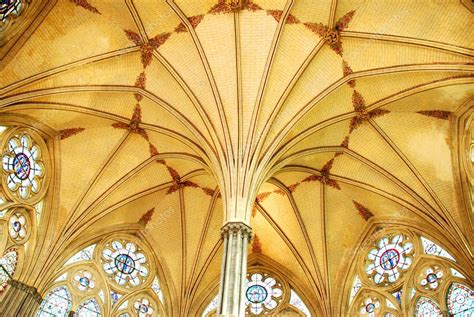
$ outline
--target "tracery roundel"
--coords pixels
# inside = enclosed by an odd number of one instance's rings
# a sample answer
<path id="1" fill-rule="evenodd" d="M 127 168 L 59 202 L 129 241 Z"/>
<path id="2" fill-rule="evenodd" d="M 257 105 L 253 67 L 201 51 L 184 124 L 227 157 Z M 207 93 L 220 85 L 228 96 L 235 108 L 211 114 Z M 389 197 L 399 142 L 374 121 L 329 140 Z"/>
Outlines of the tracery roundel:
<path id="1" fill-rule="evenodd" d="M 106 273 L 111 276 L 118 285 L 127 287 L 140 285 L 148 275 L 147 258 L 135 243 L 128 241 L 121 241 L 115 240 L 105 246 L 102 252 L 102 257 L 104 261 L 103 268 Z"/>
<path id="2" fill-rule="evenodd" d="M 283 296 L 283 292 L 281 284 L 273 277 L 269 275 L 258 273 L 252 273 L 247 280 L 247 288 L 245 293 L 246 297 L 246 305 L 249 312 L 254 315 L 258 315 L 268 311 L 272 311 L 277 307 Z"/>
<path id="3" fill-rule="evenodd" d="M 383 283 L 388 284 L 396 282 L 400 276 L 402 272 L 406 270 L 410 267 L 412 260 L 410 255 L 414 249 L 414 245 L 409 241 L 407 237 L 401 234 L 397 234 L 392 237 L 388 236 L 379 239 L 374 247 L 369 251 L 367 256 L 368 264 L 365 269 L 366 273 L 369 277 L 373 277 L 374 282 L 379 285 Z"/>
<path id="4" fill-rule="evenodd" d="M 39 145 L 35 143 L 28 134 L 21 132 L 10 137 L 5 147 L 2 161 L 2 165 L 5 176 L 5 183 L 8 190 L 17 197 L 22 200 L 26 200 L 39 193 L 41 189 L 45 173 L 41 149 Z"/>

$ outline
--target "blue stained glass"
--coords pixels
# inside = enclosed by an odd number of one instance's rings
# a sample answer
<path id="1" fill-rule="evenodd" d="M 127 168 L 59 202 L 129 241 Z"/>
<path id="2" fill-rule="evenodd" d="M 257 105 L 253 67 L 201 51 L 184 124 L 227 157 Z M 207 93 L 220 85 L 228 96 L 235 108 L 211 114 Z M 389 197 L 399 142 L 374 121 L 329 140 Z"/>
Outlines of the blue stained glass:
<path id="1" fill-rule="evenodd" d="M 71 308 L 72 304 L 72 300 L 71 295 L 67 287 L 61 286 L 52 290 L 46 297 L 43 301 L 39 310 L 36 316 L 39 317 L 52 317 L 50 316 L 59 317 L 67 317 Z"/>
<path id="2" fill-rule="evenodd" d="M 252 303 L 263 303 L 266 299 L 268 295 L 267 291 L 263 286 L 259 285 L 253 285 L 248 288 L 246 292 L 247 299 Z"/>
<path id="3" fill-rule="evenodd" d="M 383 253 L 380 259 L 380 266 L 385 270 L 390 270 L 396 267 L 400 259 L 398 250 L 393 249 L 389 249 Z"/>
<path id="4" fill-rule="evenodd" d="M 31 167 L 29 159 L 26 154 L 22 153 L 17 153 L 19 154 L 16 154 L 13 160 L 14 170 L 17 177 L 22 180 L 26 180 L 29 176 L 31 169 Z"/>
<path id="5" fill-rule="evenodd" d="M 119 254 L 115 259 L 115 265 L 120 272 L 124 274 L 131 274 L 135 269 L 134 265 L 134 261 L 129 255 L 125 254 Z"/>

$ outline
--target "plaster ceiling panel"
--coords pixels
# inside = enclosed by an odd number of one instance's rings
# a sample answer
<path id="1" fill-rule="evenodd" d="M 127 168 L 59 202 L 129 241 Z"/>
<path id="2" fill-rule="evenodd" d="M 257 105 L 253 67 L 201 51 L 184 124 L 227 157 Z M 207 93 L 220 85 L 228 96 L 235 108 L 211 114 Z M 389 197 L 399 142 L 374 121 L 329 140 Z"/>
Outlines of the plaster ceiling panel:
<path id="1" fill-rule="evenodd" d="M 177 15 L 168 4 L 163 0 L 151 1 L 132 0 L 133 5 L 136 9 L 141 22 L 149 38 L 151 38 L 159 34 L 166 33 L 172 33 L 181 22 L 181 21 Z"/>
<path id="2" fill-rule="evenodd" d="M 397 112 L 406 113 L 422 111 L 435 111 L 437 110 L 455 112 L 459 106 L 463 104 L 474 95 L 474 83 L 467 83 L 463 85 L 454 85 L 443 87 L 421 92 L 393 102 L 385 107 L 392 112 Z"/>
<path id="3" fill-rule="evenodd" d="M 350 25 L 349 30 L 354 31 L 387 34 L 406 37 L 425 39 L 430 41 L 447 43 L 467 47 L 473 47 L 472 37 L 469 32 L 459 32 L 459 30 L 466 30 L 466 26 L 473 24 L 472 13 L 458 0 L 445 0 L 439 1 L 423 0 L 408 4 L 404 1 L 365 1 L 358 9 Z M 339 16 L 355 8 L 350 1 L 344 1 L 339 1 L 337 8 L 337 15 Z"/>
<path id="4" fill-rule="evenodd" d="M 299 68 L 303 65 L 310 54 L 315 48 L 320 39 L 313 34 L 308 30 L 298 25 L 286 24 L 279 40 L 278 47 L 272 63 L 268 80 L 265 89 L 260 113 L 259 128 L 259 132 L 264 126 L 274 109 L 278 110 L 277 106 L 282 106 L 278 103 L 286 99 L 283 97 L 286 89 L 292 86 L 298 77 L 297 73 Z"/>
<path id="5" fill-rule="evenodd" d="M 303 0 L 299 1 L 295 1 L 291 11 L 291 14 L 298 18 L 301 22 L 322 23 L 327 26 L 331 16 L 331 6 L 330 2 L 321 1 L 315 0 Z"/>
<path id="6" fill-rule="evenodd" d="M 409 187 L 433 206 L 435 206 L 435 203 L 427 190 L 416 176 L 410 169 L 406 162 L 403 159 L 403 154 L 391 147 L 391 140 L 382 135 L 371 126 L 364 124 L 354 131 L 351 135 L 349 143 L 349 149 L 361 155 L 379 166 L 390 173 Z M 398 124 L 397 133 L 401 133 L 400 128 L 402 124 L 399 120 Z M 381 118 L 375 119 L 376 124 Z M 405 131 L 405 121 L 403 130 Z M 423 129 L 420 125 L 419 129 Z M 391 114 L 386 115 L 390 116 Z"/>
<path id="7" fill-rule="evenodd" d="M 326 147 L 339 147 L 341 144 L 349 134 L 349 120 L 345 120 L 334 124 L 317 131 L 309 136 L 303 139 L 299 142 L 293 146 L 285 153 L 284 158 L 285 159 L 299 152 L 309 149 L 314 149 Z M 290 160 L 287 164 L 291 164 Z"/>
<path id="8" fill-rule="evenodd" d="M 252 120 L 252 115 L 256 115 L 257 109 L 257 105 L 261 99 L 257 99 L 263 88 L 262 81 L 267 77 L 268 65 L 268 60 L 275 51 L 276 47 L 272 45 L 278 26 L 274 18 L 263 11 L 254 12 L 243 12 L 239 18 L 239 32 L 240 58 L 242 93 L 242 118 L 243 136 L 247 138 L 247 133 Z"/>
<path id="9" fill-rule="evenodd" d="M 414 193 L 410 193 L 394 180 L 385 176 L 384 172 L 378 172 L 360 161 L 355 159 L 348 155 L 344 154 L 336 158 L 333 164 L 333 168 L 331 170 L 331 174 L 344 177 L 340 181 L 341 183 L 348 182 L 358 182 L 362 185 L 372 187 L 375 189 L 383 191 L 391 195 L 397 196 L 411 203 L 421 209 L 422 207 L 420 198 L 417 199 L 413 197 Z"/>
<path id="10" fill-rule="evenodd" d="M 141 136 L 134 134 L 129 134 L 122 144 L 117 143 L 115 148 L 110 153 L 106 160 L 103 161 L 97 172 L 97 176 L 92 179 L 94 183 L 90 185 L 88 195 L 84 197 L 82 208 L 91 204 L 112 186 L 121 179 L 125 177 L 149 158 L 148 144 Z"/>
<path id="11" fill-rule="evenodd" d="M 220 230 L 223 225 L 223 209 L 222 198 L 215 198 L 214 206 L 210 215 L 210 218 L 206 228 L 202 228 L 203 235 L 205 234 L 205 240 L 199 255 L 196 261 L 196 270 L 196 274 L 201 272 L 202 269 L 206 266 L 213 249 L 215 248 L 217 244 L 221 239 Z M 219 261 L 223 258 L 219 253 Z M 211 202 L 210 198 L 208 201 Z"/>
<path id="12" fill-rule="evenodd" d="M 209 79 L 202 61 L 191 35 L 187 32 L 177 34 L 169 39 L 166 44 L 160 47 L 159 51 L 165 60 L 175 71 L 179 80 L 184 82 L 189 94 L 195 98 L 194 106 L 198 109 L 202 109 L 198 112 L 201 113 L 199 117 L 208 117 L 211 123 L 215 127 L 210 127 L 219 138 L 223 140 L 223 133 L 215 98 L 213 94 Z"/>
<path id="13" fill-rule="evenodd" d="M 291 271 L 299 280 L 308 280 L 308 276 L 305 274 L 302 266 L 303 264 L 296 259 L 296 256 L 294 246 L 283 240 L 281 233 L 276 230 L 273 224 L 269 223 L 267 219 L 260 213 L 258 213 L 252 220 L 252 227 L 259 237 L 260 238 L 262 254 L 268 257 L 283 267 Z"/>
<path id="14" fill-rule="evenodd" d="M 287 187 L 300 181 L 308 176 L 309 176 L 309 174 L 305 172 L 295 171 L 285 171 L 279 170 L 273 177 L 285 184 L 286 188 Z"/>
<path id="15" fill-rule="evenodd" d="M 424 67 L 436 69 L 433 65 L 441 65 L 444 63 L 461 64 L 465 64 L 472 61 L 472 56 L 462 54 L 437 48 L 427 46 L 405 43 L 385 41 L 381 38 L 369 39 L 363 39 L 352 37 L 352 33 L 342 37 L 343 45 L 345 50 L 344 57 L 345 60 L 354 72 L 376 69 L 382 69 L 391 67 L 415 64 L 427 65 Z M 379 52 L 383 52 L 382 56 Z"/>
<path id="16" fill-rule="evenodd" d="M 322 222 L 321 203 L 321 187 L 320 183 L 302 183 L 291 193 L 300 213 L 303 223 L 304 228 L 307 232 L 312 250 L 312 252 L 315 256 L 316 263 L 321 271 L 324 261 L 324 251 L 323 246 L 324 242 L 322 232 L 323 234 L 324 227 Z M 307 178 L 310 174 L 305 174 Z"/>
<path id="17" fill-rule="evenodd" d="M 408 90 L 414 92 L 418 92 L 420 86 L 423 86 L 421 90 L 425 89 L 430 84 L 440 81 L 446 81 L 458 76 L 469 76 L 469 73 L 461 72 L 447 72 L 443 71 L 433 72 L 418 72 L 398 73 L 373 76 L 356 80 L 356 90 L 364 97 L 367 107 L 375 103 L 383 102 L 384 99 L 390 96 L 399 95 Z"/>
<path id="18" fill-rule="evenodd" d="M 228 15 L 220 15 L 208 15 L 199 25 L 196 30 L 201 45 L 204 52 L 206 61 L 202 63 L 209 63 L 208 76 L 215 82 L 218 93 L 217 99 L 219 107 L 222 107 L 223 113 L 220 114 L 224 131 L 229 131 L 232 142 L 232 147 L 235 151 L 238 130 L 237 91 L 236 46 L 235 27 L 234 20 Z M 230 143 L 226 147 L 230 148 Z M 216 124 L 219 128 L 221 126 Z"/>
<path id="19" fill-rule="evenodd" d="M 186 278 L 188 281 L 193 269 L 197 269 L 196 265 L 198 254 L 201 250 L 202 246 L 206 243 L 206 239 L 202 235 L 208 223 L 207 222 L 209 212 L 212 207 L 211 202 L 212 197 L 206 194 L 202 191 L 196 188 L 191 188 L 187 187 L 183 189 L 183 207 L 182 220 L 184 224 L 185 232 L 186 253 L 184 258 L 186 270 Z M 190 180 L 199 184 L 199 177 L 190 178 Z"/>
<path id="20" fill-rule="evenodd" d="M 307 167 L 316 170 L 321 171 L 321 170 L 328 161 L 334 158 L 334 153 L 332 152 L 322 152 L 324 153 L 320 153 L 313 155 L 308 155 L 297 158 L 288 163 L 288 165 L 295 165 Z"/>
<path id="21" fill-rule="evenodd" d="M 298 218 L 300 217 L 301 211 L 295 210 L 291 203 L 286 195 L 278 192 L 279 188 L 276 186 L 271 185 L 267 183 L 261 190 L 258 196 L 262 194 L 269 193 L 268 198 L 261 200 L 260 204 L 265 210 L 271 218 L 273 218 L 277 226 L 279 226 L 282 232 L 289 240 L 294 245 L 298 247 L 299 253 L 303 260 L 308 266 L 313 274 L 315 274 L 314 270 L 314 266 L 311 265 L 311 259 L 310 250 L 307 243 L 307 237 L 304 236 L 302 228 L 303 225 Z M 253 233 L 259 235 L 257 231 Z"/>
<path id="22" fill-rule="evenodd" d="M 368 210 L 375 217 L 379 217 L 392 218 L 399 221 L 406 221 L 409 219 L 419 218 L 411 208 L 414 207 L 404 204 L 402 200 L 395 199 L 394 197 L 385 197 L 372 191 L 347 183 L 342 183 L 341 186 L 344 193 L 349 201 L 356 202 L 360 204 Z M 351 218 L 353 217 L 362 217 L 356 205 L 354 203 L 353 213 L 347 216 Z M 387 226 L 395 225 L 396 222 L 384 221 L 383 225 Z"/>
<path id="23" fill-rule="evenodd" d="M 130 52 L 117 52 L 114 56 L 96 58 L 89 61 L 84 61 L 61 67 L 49 72 L 25 79 L 20 85 L 16 84 L 11 88 L 19 87 L 10 92 L 17 93 L 57 87 L 72 86 L 128 86 L 133 87 L 138 75 L 142 69 L 140 61 L 140 54 L 137 50 Z"/>
<path id="24" fill-rule="evenodd" d="M 89 181 L 92 179 L 114 147 L 125 134 L 121 131 L 114 131 L 107 127 L 93 127 L 87 129 L 73 137 L 75 139 L 67 139 L 61 142 L 61 162 L 60 175 L 61 179 L 60 192 L 60 209 L 67 214 L 73 212 L 75 204 L 88 189 Z M 109 142 L 103 142 L 102 135 L 107 135 Z M 86 146 L 87 152 L 83 151 Z"/>
<path id="25" fill-rule="evenodd" d="M 382 128 L 411 163 L 428 185 L 432 189 L 442 205 L 460 222 L 459 216 L 456 203 L 455 190 L 452 169 L 453 164 L 451 158 L 451 145 L 449 140 L 450 134 L 450 121 L 421 115 L 415 116 L 404 113 L 396 113 L 390 118 L 382 119 L 379 123 Z M 399 122 L 404 122 L 404 130 L 398 129 Z"/>
<path id="26" fill-rule="evenodd" d="M 140 200 L 143 197 L 149 197 L 152 193 L 162 191 L 168 192 L 169 186 L 173 183 L 170 183 L 170 177 L 168 171 L 164 165 L 154 162 L 150 162 L 150 164 L 146 165 L 135 174 L 125 178 L 120 183 L 113 187 L 111 191 L 104 193 L 95 201 L 89 207 L 88 211 L 91 215 L 96 214 L 105 210 L 112 211 L 115 209 L 134 201 Z M 167 196 L 172 196 L 172 194 L 168 194 Z"/>
<path id="27" fill-rule="evenodd" d="M 186 16 L 191 17 L 189 16 L 203 15 L 208 13 L 210 9 L 218 3 L 218 0 L 210 0 L 196 1 L 180 0 L 176 0 L 178 1 L 174 1 L 179 8 L 181 9 Z"/>
<path id="28" fill-rule="evenodd" d="M 48 105 L 32 103 L 30 104 L 21 104 L 2 108 L 8 113 L 12 113 L 21 114 L 43 123 L 55 130 L 60 134 L 68 131 L 65 130 L 72 129 L 76 131 L 71 131 L 72 135 L 67 133 L 63 137 L 65 140 L 81 132 L 86 129 L 93 128 L 104 128 L 112 130 L 111 125 L 115 122 L 107 118 L 64 110 L 57 109 L 53 110 L 48 108 Z"/>
<path id="29" fill-rule="evenodd" d="M 22 47 L 13 60 L 2 71 L 2 86 L 27 77 L 79 60 L 131 46 L 122 29 L 122 25 L 118 25 L 112 20 L 101 15 L 93 13 L 75 5 L 69 1 L 58 1 L 54 7 L 39 27 Z M 116 7 L 111 10 L 119 16 L 127 15 L 125 3 L 116 1 L 107 1 Z M 22 67 L 24 61 L 28 61 L 28 67 Z"/>
<path id="30" fill-rule="evenodd" d="M 326 242 L 329 279 L 329 283 L 332 289 L 337 289 L 337 285 L 341 282 L 347 267 L 352 261 L 354 251 L 360 235 L 364 230 L 366 223 L 364 219 L 354 216 L 355 210 L 353 202 L 349 200 L 344 192 L 339 190 L 328 187 L 323 202 L 323 210 L 326 220 L 325 230 L 326 238 Z"/>

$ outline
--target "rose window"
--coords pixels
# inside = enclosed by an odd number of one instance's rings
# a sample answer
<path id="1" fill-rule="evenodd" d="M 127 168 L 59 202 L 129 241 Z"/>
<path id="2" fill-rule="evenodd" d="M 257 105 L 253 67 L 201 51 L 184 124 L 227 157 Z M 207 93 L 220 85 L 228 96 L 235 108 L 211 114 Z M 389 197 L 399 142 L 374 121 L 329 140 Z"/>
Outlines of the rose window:
<path id="1" fill-rule="evenodd" d="M 94 288 L 95 286 L 95 282 L 93 281 L 93 277 L 91 273 L 87 271 L 82 271 L 84 272 L 80 272 L 74 276 L 74 280 L 77 288 L 81 291 L 86 291 Z"/>
<path id="2" fill-rule="evenodd" d="M 366 268 L 366 273 L 371 276 L 376 284 L 381 284 L 386 278 L 390 284 L 394 282 L 400 277 L 400 271 L 406 270 L 411 265 L 412 259 L 406 255 L 408 255 L 413 252 L 414 247 L 412 243 L 406 240 L 405 236 L 399 235 L 395 235 L 391 240 L 387 237 L 382 238 L 377 242 L 377 247 L 370 250 L 367 258 L 370 263 Z"/>
<path id="3" fill-rule="evenodd" d="M 143 317 L 150 316 L 152 315 L 154 311 L 150 304 L 149 300 L 145 298 L 138 300 L 134 303 L 134 307 L 135 309 L 138 313 L 139 317 Z"/>
<path id="4" fill-rule="evenodd" d="M 2 23 L 6 23 L 11 16 L 15 17 L 20 15 L 23 8 L 23 1 L 19 0 L 2 0 L 0 4 L 0 22 Z"/>
<path id="5" fill-rule="evenodd" d="M 380 302 L 378 299 L 369 297 L 367 298 L 366 298 L 360 310 L 361 315 L 370 317 L 375 316 L 375 311 L 379 309 L 380 307 Z"/>
<path id="6" fill-rule="evenodd" d="M 129 284 L 132 286 L 139 286 L 148 275 L 148 270 L 145 264 L 147 261 L 146 256 L 142 253 L 138 252 L 137 247 L 134 243 L 129 242 L 124 245 L 118 241 L 113 241 L 109 247 L 107 246 L 102 253 L 103 258 L 106 262 L 103 266 L 105 272 L 109 275 L 113 276 L 116 283 L 124 286 Z"/>
<path id="7" fill-rule="evenodd" d="M 10 217 L 9 226 L 9 233 L 12 239 L 19 241 L 23 240 L 26 237 L 27 233 L 27 222 L 25 216 L 22 215 L 18 213 L 16 213 Z"/>
<path id="8" fill-rule="evenodd" d="M 420 282 L 421 286 L 431 289 L 435 289 L 438 287 L 440 280 L 443 276 L 443 272 L 440 270 L 434 270 L 433 268 L 429 268 L 423 273 L 424 277 L 422 278 Z"/>
<path id="9" fill-rule="evenodd" d="M 40 147 L 34 143 L 28 135 L 24 134 L 19 136 L 14 136 L 8 141 L 7 152 L 3 157 L 3 169 L 7 174 L 6 181 L 5 181 L 9 191 L 16 194 L 22 199 L 27 199 L 41 190 L 41 181 L 44 175 L 44 166 L 42 162 Z"/>
<path id="10" fill-rule="evenodd" d="M 277 306 L 282 297 L 283 293 L 281 286 L 273 277 L 267 276 L 257 273 L 250 275 L 250 280 L 247 280 L 247 288 L 245 293 L 246 297 L 246 305 L 251 313 L 255 315 L 261 314 L 264 312 L 274 310 Z"/>

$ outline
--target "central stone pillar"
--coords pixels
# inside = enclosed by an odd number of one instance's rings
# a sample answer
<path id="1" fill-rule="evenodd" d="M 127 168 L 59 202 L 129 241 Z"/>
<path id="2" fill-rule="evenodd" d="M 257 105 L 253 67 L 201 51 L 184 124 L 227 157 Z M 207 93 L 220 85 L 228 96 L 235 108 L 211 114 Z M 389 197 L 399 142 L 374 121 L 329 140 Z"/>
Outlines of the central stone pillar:
<path id="1" fill-rule="evenodd" d="M 5 296 L 2 301 L 0 305 L 0 316 L 26 316 L 24 317 L 34 316 L 42 301 L 42 296 L 38 293 L 36 288 L 27 285 L 19 281 L 11 279 L 8 281 L 9 287 L 7 288 Z"/>
<path id="2" fill-rule="evenodd" d="M 247 248 L 251 238 L 251 228 L 243 222 L 228 222 L 221 230 L 223 240 L 224 249 L 221 273 L 219 296 L 220 300 L 218 308 L 218 316 L 233 317 L 245 317 L 245 298 L 247 263 Z"/>

